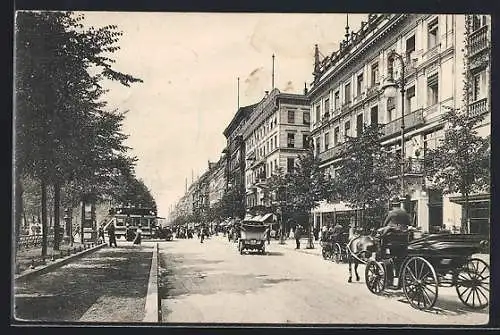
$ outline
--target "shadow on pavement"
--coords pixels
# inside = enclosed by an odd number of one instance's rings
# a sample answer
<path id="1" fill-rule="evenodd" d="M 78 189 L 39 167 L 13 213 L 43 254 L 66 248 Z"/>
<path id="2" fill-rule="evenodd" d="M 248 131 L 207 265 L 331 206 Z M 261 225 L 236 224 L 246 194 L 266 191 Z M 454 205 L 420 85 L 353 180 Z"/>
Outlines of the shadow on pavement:
<path id="1" fill-rule="evenodd" d="M 191 259 L 184 256 L 186 255 L 162 253 L 160 256 L 159 293 L 160 299 L 167 299 L 181 296 L 192 295 L 210 295 L 220 293 L 234 293 L 247 294 L 279 283 L 297 281 L 301 279 L 279 278 L 269 278 L 265 273 L 256 273 L 248 274 L 231 271 L 215 272 L 211 265 L 223 262 L 222 260 L 209 260 Z"/>
<path id="2" fill-rule="evenodd" d="M 20 319 L 29 320 L 52 321 L 78 321 L 86 311 L 102 297 L 142 299 L 146 297 L 152 254 L 151 250 L 141 250 L 141 246 L 129 246 L 125 245 L 117 248 L 107 248 L 50 272 L 25 282 L 15 283 L 15 316 Z M 138 314 L 137 311 L 131 311 L 131 317 Z M 143 305 L 139 315 L 143 315 Z"/>
<path id="3" fill-rule="evenodd" d="M 268 252 L 264 255 L 267 256 L 283 256 L 284 254 L 283 252 L 271 251 Z"/>

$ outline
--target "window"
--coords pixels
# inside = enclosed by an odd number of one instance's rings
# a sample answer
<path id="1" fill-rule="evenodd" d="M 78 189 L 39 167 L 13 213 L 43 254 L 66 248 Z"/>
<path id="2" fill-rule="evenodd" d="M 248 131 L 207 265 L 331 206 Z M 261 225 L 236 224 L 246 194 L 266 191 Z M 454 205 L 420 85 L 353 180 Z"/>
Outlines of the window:
<path id="1" fill-rule="evenodd" d="M 338 91 L 336 91 L 334 95 L 334 108 L 336 109 L 340 108 L 340 92 Z"/>
<path id="2" fill-rule="evenodd" d="M 378 62 L 375 63 L 371 65 L 371 85 L 372 87 L 377 85 L 379 81 L 379 69 Z"/>
<path id="3" fill-rule="evenodd" d="M 479 100 L 485 97 L 484 91 L 485 92 L 486 90 L 486 83 L 485 81 L 486 77 L 484 72 L 479 72 L 473 76 L 472 89 L 472 100 L 474 101 Z"/>
<path id="4" fill-rule="evenodd" d="M 406 90 L 406 110 L 408 113 L 413 111 L 415 107 L 416 103 L 415 94 L 415 86 L 412 86 Z"/>
<path id="5" fill-rule="evenodd" d="M 319 103 L 316 107 L 316 117 L 315 122 L 319 122 L 320 120 L 320 106 Z"/>
<path id="6" fill-rule="evenodd" d="M 339 142 L 339 127 L 337 127 L 339 126 L 335 127 L 334 132 L 333 145 L 336 146 Z"/>
<path id="7" fill-rule="evenodd" d="M 472 29 L 473 31 L 477 30 L 483 26 L 486 25 L 486 16 L 484 15 L 473 15 L 472 22 Z"/>
<path id="8" fill-rule="evenodd" d="M 309 136 L 305 134 L 303 134 L 303 148 L 309 148 Z"/>
<path id="9" fill-rule="evenodd" d="M 271 148 L 270 147 L 270 141 L 267 141 L 267 152 L 270 152 Z"/>
<path id="10" fill-rule="evenodd" d="M 278 168 L 277 159 L 275 159 L 274 163 L 274 167 L 276 171 Z"/>
<path id="11" fill-rule="evenodd" d="M 330 102 L 329 98 L 327 98 L 324 103 L 324 111 L 325 115 L 329 115 L 330 109 Z"/>
<path id="12" fill-rule="evenodd" d="M 352 84 L 348 83 L 345 85 L 344 98 L 344 103 L 347 104 L 351 102 L 351 85 Z"/>
<path id="13" fill-rule="evenodd" d="M 329 149 L 329 133 L 327 133 L 329 132 L 325 133 L 324 137 L 325 145 L 325 151 Z"/>
<path id="14" fill-rule="evenodd" d="M 415 35 L 413 35 L 407 39 L 406 42 L 406 58 L 408 63 L 411 63 L 413 54 L 414 54 L 415 50 Z"/>
<path id="15" fill-rule="evenodd" d="M 388 122 L 390 122 L 394 120 L 396 112 L 396 109 L 395 108 L 392 108 L 388 109 Z"/>
<path id="16" fill-rule="evenodd" d="M 356 122 L 356 128 L 357 136 L 360 136 L 363 131 L 363 114 L 359 114 L 357 117 Z"/>
<path id="17" fill-rule="evenodd" d="M 310 123 L 310 113 L 308 112 L 304 112 L 303 115 L 303 124 L 305 125 L 309 125 Z"/>
<path id="18" fill-rule="evenodd" d="M 291 124 L 295 123 L 295 112 L 291 110 L 289 110 L 288 113 L 288 123 L 292 123 Z"/>
<path id="19" fill-rule="evenodd" d="M 288 133 L 287 136 L 287 147 L 290 148 L 294 148 L 295 146 L 295 134 L 293 133 Z"/>
<path id="20" fill-rule="evenodd" d="M 287 158 L 287 171 L 288 173 L 292 173 L 294 169 L 295 162 L 294 158 Z"/>
<path id="21" fill-rule="evenodd" d="M 347 136 L 351 135 L 349 134 L 350 128 L 350 121 L 346 121 L 348 122 L 345 122 L 344 131 L 344 135 L 346 138 L 347 140 Z"/>
<path id="22" fill-rule="evenodd" d="M 320 151 L 320 137 L 316 138 L 316 154 L 319 155 Z"/>
<path id="23" fill-rule="evenodd" d="M 357 76 L 357 94 L 358 96 L 361 95 L 363 88 L 363 75 L 362 73 Z"/>
<path id="24" fill-rule="evenodd" d="M 438 103 L 438 97 L 439 99 L 438 90 L 438 74 L 435 74 L 427 78 L 428 94 L 428 106 L 431 106 Z"/>
<path id="25" fill-rule="evenodd" d="M 373 106 L 370 112 L 371 124 L 378 124 L 378 106 Z"/>
<path id="26" fill-rule="evenodd" d="M 275 147 L 278 148 L 279 147 L 278 138 L 276 134 L 275 137 L 275 141 L 274 139 L 275 145 Z"/>
<path id="27" fill-rule="evenodd" d="M 428 48 L 431 49 L 437 46 L 439 33 L 438 35 L 438 18 L 436 18 L 428 24 Z"/>

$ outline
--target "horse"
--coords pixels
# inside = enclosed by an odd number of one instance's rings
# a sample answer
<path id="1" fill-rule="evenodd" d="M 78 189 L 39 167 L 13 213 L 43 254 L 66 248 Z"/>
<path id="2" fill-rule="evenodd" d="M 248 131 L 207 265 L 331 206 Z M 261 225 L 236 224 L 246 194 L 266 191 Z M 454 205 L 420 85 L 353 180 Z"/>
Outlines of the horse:
<path id="1" fill-rule="evenodd" d="M 370 257 L 373 252 L 376 252 L 378 244 L 374 237 L 371 235 L 358 235 L 360 236 L 355 236 L 350 239 L 347 245 L 348 255 L 349 275 L 348 282 L 351 283 L 352 281 L 352 263 L 354 263 L 354 271 L 356 276 L 356 280 L 359 281 L 360 277 L 357 271 L 358 265 L 361 263 L 366 264 L 366 260 Z"/>

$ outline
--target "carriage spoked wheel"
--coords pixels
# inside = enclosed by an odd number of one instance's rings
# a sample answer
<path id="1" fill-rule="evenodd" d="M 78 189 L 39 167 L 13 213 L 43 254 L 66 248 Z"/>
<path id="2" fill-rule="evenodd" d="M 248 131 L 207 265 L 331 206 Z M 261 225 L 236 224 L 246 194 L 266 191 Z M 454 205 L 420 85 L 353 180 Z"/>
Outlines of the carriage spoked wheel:
<path id="1" fill-rule="evenodd" d="M 330 259 L 331 257 L 331 251 L 329 251 L 327 246 L 325 245 L 327 244 L 323 244 L 322 247 L 322 257 L 326 260 Z"/>
<path id="2" fill-rule="evenodd" d="M 334 248 L 333 257 L 335 262 L 337 263 L 341 263 L 343 260 L 343 254 L 342 249 L 340 245 L 341 244 L 336 243 Z"/>
<path id="3" fill-rule="evenodd" d="M 437 300 L 439 282 L 434 268 L 430 262 L 421 257 L 413 257 L 408 260 L 404 266 L 402 274 L 402 283 L 404 293 L 410 304 L 415 308 L 422 310 L 427 310 L 433 307 Z"/>
<path id="4" fill-rule="evenodd" d="M 490 269 L 486 262 L 480 259 L 472 258 L 465 263 L 462 267 L 457 270 L 455 281 L 455 287 L 459 298 L 465 306 L 475 309 L 481 309 L 487 307 L 489 301 Z"/>
<path id="5" fill-rule="evenodd" d="M 365 270 L 365 282 L 368 289 L 373 293 L 378 295 L 382 293 L 385 289 L 387 280 L 386 277 L 386 273 L 385 268 L 383 264 L 374 260 L 370 260 L 366 265 Z"/>

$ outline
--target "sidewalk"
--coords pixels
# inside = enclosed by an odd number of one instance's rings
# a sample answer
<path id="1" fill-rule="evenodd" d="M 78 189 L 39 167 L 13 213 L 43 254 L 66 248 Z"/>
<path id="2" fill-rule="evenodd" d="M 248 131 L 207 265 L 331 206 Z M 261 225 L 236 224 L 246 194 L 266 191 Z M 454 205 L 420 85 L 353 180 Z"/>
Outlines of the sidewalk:
<path id="1" fill-rule="evenodd" d="M 68 321 L 95 322 L 142 322 L 145 315 L 145 308 L 153 251 L 153 244 L 146 243 L 141 246 L 135 246 L 128 242 L 121 242 L 118 248 L 107 247 L 85 256 L 59 268 L 28 281 L 16 281 L 14 289 L 15 317 L 19 320 L 51 321 L 55 322 Z"/>

